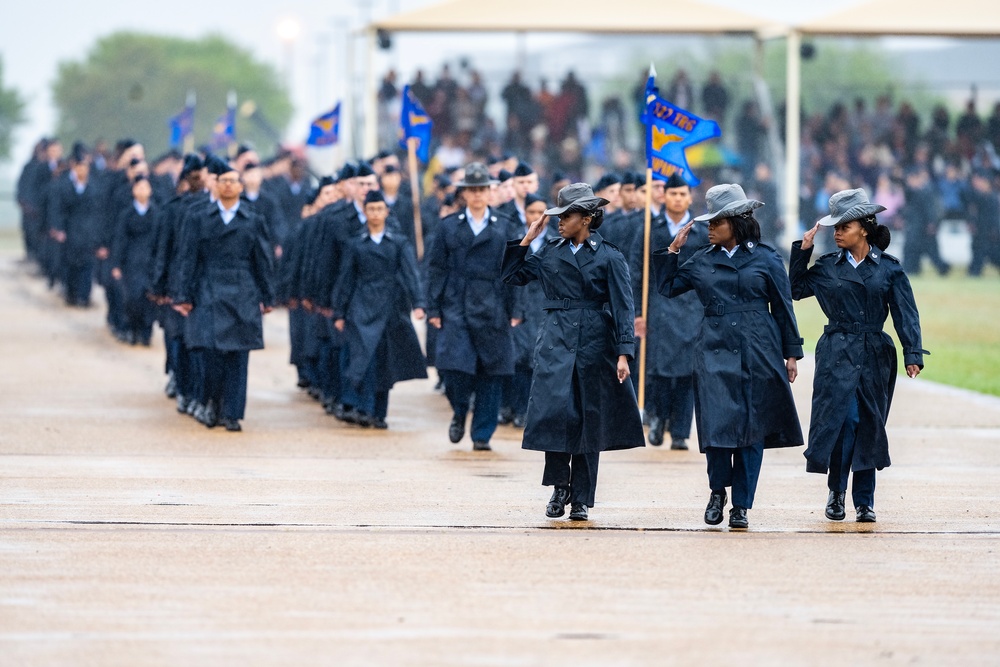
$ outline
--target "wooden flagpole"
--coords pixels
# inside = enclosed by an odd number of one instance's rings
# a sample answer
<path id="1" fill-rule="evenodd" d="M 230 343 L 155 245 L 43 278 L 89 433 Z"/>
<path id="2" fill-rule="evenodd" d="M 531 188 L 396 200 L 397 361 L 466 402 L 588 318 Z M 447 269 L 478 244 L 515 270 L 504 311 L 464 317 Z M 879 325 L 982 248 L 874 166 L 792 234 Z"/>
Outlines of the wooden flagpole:
<path id="1" fill-rule="evenodd" d="M 413 208 L 414 228 L 414 233 L 417 261 L 422 260 L 424 253 L 424 245 L 421 215 L 420 188 L 418 169 L 418 163 L 416 153 L 419 139 L 415 137 L 411 137 L 407 139 L 408 161 Z"/>
<path id="2" fill-rule="evenodd" d="M 648 329 L 647 309 L 649 294 L 649 282 L 651 230 L 652 178 L 652 168 L 646 168 L 644 231 L 641 316 L 646 324 L 646 334 L 641 338 L 638 371 L 638 406 L 640 411 L 644 411 L 645 395 L 645 378 L 647 347 Z"/>

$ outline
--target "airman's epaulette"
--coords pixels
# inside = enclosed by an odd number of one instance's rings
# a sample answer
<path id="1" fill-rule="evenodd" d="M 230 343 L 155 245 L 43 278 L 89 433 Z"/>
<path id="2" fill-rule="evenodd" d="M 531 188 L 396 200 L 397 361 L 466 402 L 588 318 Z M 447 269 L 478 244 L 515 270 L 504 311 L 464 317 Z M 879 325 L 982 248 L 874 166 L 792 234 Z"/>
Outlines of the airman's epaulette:
<path id="1" fill-rule="evenodd" d="M 772 245 L 762 242 L 758 242 L 757 245 L 760 248 L 766 248 L 772 251 L 778 252 L 777 251 Z"/>
<path id="2" fill-rule="evenodd" d="M 835 257 L 839 255 L 841 251 L 837 250 L 839 251 L 830 252 L 820 256 L 818 259 L 822 260 L 831 257 Z"/>
<path id="3" fill-rule="evenodd" d="M 609 246 L 610 247 L 620 252 L 622 252 L 620 248 L 615 244 L 611 242 L 606 239 L 603 239 L 603 245 Z"/>
<path id="4" fill-rule="evenodd" d="M 885 259 L 888 259 L 894 263 L 899 264 L 901 263 L 900 259 L 883 251 L 881 256 Z"/>
<path id="5" fill-rule="evenodd" d="M 546 245 L 556 244 L 564 240 L 561 236 L 557 236 L 553 238 L 552 238 L 547 241 Z"/>

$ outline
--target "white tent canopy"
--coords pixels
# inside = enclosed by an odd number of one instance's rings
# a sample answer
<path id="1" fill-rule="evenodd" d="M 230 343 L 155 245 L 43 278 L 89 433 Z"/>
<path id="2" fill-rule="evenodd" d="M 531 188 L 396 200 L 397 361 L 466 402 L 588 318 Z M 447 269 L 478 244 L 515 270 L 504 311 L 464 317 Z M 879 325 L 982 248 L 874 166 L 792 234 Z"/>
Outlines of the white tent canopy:
<path id="1" fill-rule="evenodd" d="M 943 4 L 926 0 L 871 0 L 795 26 L 800 33 L 814 35 L 847 36 L 926 36 L 987 37 L 1000 36 L 1000 3 L 995 0 L 950 0 Z"/>
<path id="2" fill-rule="evenodd" d="M 617 7 L 591 0 L 508 0 L 492 3 L 481 0 L 449 0 L 438 4 L 375 21 L 370 27 L 391 32 L 561 32 L 625 34 L 755 34 L 781 29 L 772 21 L 737 10 L 705 4 L 694 0 L 632 0 Z"/>

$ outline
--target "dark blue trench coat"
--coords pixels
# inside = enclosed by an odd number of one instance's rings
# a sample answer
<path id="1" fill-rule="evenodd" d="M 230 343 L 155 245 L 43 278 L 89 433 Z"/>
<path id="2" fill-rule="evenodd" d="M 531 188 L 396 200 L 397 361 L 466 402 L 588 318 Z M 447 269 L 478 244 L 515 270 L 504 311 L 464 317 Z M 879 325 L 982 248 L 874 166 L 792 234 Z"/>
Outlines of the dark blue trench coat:
<path id="1" fill-rule="evenodd" d="M 762 443 L 765 448 L 788 447 L 804 444 L 784 361 L 788 357 L 803 358 L 802 345 L 793 310 L 788 277 L 779 254 L 768 246 L 750 241 L 740 246 L 731 259 L 716 245 L 702 247 L 683 266 L 678 266 L 678 256 L 664 248 L 655 252 L 653 258 L 659 293 L 672 298 L 692 290 L 696 292 L 705 310 L 700 336 L 694 350 L 695 407 L 700 449 L 744 447 Z"/>
<path id="2" fill-rule="evenodd" d="M 513 375 L 514 353 L 510 320 L 522 310 L 517 304 L 515 291 L 502 281 L 500 267 L 507 241 L 518 234 L 508 219 L 489 210 L 489 223 L 479 235 L 474 235 L 463 213 L 454 214 L 441 221 L 440 229 L 428 254 L 428 318 L 441 317 L 441 329 L 437 337 L 436 363 L 437 369 L 495 376 Z"/>
<path id="3" fill-rule="evenodd" d="M 522 447 L 531 450 L 582 454 L 644 446 L 644 435 L 632 383 L 617 380 L 617 360 L 620 355 L 634 356 L 634 311 L 627 264 L 621 252 L 596 233 L 592 233 L 586 245 L 574 255 L 565 239 L 553 239 L 537 253 L 527 257 L 529 248 L 516 241 L 508 242 L 503 261 L 504 281 L 513 285 L 524 285 L 539 279 L 546 297 L 546 313 L 540 324 L 534 354 L 534 367 Z M 576 307 L 587 301 L 589 307 Z"/>
<path id="4" fill-rule="evenodd" d="M 789 271 L 793 296 L 796 300 L 815 296 L 829 322 L 816 346 L 814 385 L 808 447 L 805 452 L 808 472 L 826 473 L 853 395 L 858 397 L 859 419 L 852 470 L 881 469 L 890 465 L 885 425 L 890 408 L 897 372 L 896 350 L 892 340 L 882 329 L 890 312 L 896 332 L 903 347 L 904 365 L 924 366 L 919 317 L 909 281 L 897 259 L 874 248 L 856 270 L 848 261 L 844 250 L 826 254 L 809 267 L 813 249 L 802 250 L 799 240 L 792 247 Z"/>
<path id="5" fill-rule="evenodd" d="M 230 224 L 224 224 L 217 204 L 211 203 L 192 211 L 184 223 L 180 253 L 180 264 L 176 283 L 178 291 L 172 296 L 174 303 L 190 303 L 194 307 L 186 319 L 185 339 L 188 347 L 232 351 L 263 349 L 262 306 L 274 305 L 272 254 L 263 218 L 240 206 Z"/>
<path id="6" fill-rule="evenodd" d="M 347 246 L 332 298 L 334 320 L 345 319 L 345 341 L 348 359 L 344 375 L 355 387 L 360 386 L 381 342 L 385 340 L 385 359 L 379 359 L 376 369 L 376 391 L 388 391 L 396 382 L 427 377 L 426 362 L 410 318 L 410 310 L 423 307 L 423 294 L 418 275 L 415 252 L 404 235 L 387 232 L 377 245 L 368 235 L 355 237 Z"/>

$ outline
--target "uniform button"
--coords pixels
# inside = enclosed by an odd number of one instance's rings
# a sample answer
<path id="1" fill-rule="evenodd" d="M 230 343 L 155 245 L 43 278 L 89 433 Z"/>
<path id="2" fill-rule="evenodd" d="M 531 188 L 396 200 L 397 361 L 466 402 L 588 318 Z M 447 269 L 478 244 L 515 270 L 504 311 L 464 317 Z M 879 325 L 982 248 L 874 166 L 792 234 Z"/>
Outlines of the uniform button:
<path id="1" fill-rule="evenodd" d="M 578 322 L 574 322 L 573 325 L 575 327 L 577 327 L 578 326 Z"/>
<path id="2" fill-rule="evenodd" d="M 841 287 L 842 286 L 842 282 L 838 282 L 837 285 L 839 287 Z"/>
<path id="3" fill-rule="evenodd" d="M 716 349 L 715 351 L 714 349 L 714 354 L 719 354 L 720 350 Z"/>
<path id="4" fill-rule="evenodd" d="M 736 323 L 735 321 L 731 323 L 731 326 L 737 326 L 737 321 Z"/>
<path id="5" fill-rule="evenodd" d="M 839 361 L 838 360 L 835 364 L 835 366 L 839 366 L 841 362 Z"/>
<path id="6" fill-rule="evenodd" d="M 863 310 L 861 310 L 860 313 L 862 315 L 864 315 L 865 311 Z"/>
<path id="7" fill-rule="evenodd" d="M 549 348 L 547 349 L 552 350 L 553 348 L 553 346 L 551 345 L 547 347 Z"/>
<path id="8" fill-rule="evenodd" d="M 559 269 L 555 269 L 554 272 L 554 273 L 558 273 L 559 271 Z"/>
<path id="9" fill-rule="evenodd" d="M 713 268 L 711 271 L 711 273 L 715 273 L 716 271 L 717 270 Z"/>
<path id="10" fill-rule="evenodd" d="M 734 354 L 738 354 L 738 349 L 734 349 L 733 352 Z"/>
<path id="11" fill-rule="evenodd" d="M 718 322 L 713 322 L 712 325 L 712 327 L 718 327 Z"/>
<path id="12" fill-rule="evenodd" d="M 570 351 L 571 353 L 575 353 L 575 348 L 571 348 Z"/>
<path id="13" fill-rule="evenodd" d="M 730 297 L 734 300 L 738 299 L 737 298 L 737 295 L 734 294 Z"/>
<path id="14" fill-rule="evenodd" d="M 840 338 L 841 340 L 845 340 L 846 336 L 842 334 L 841 333 Z"/>
<path id="15" fill-rule="evenodd" d="M 861 365 L 857 365 L 856 368 L 858 370 L 860 370 L 861 369 Z"/>

